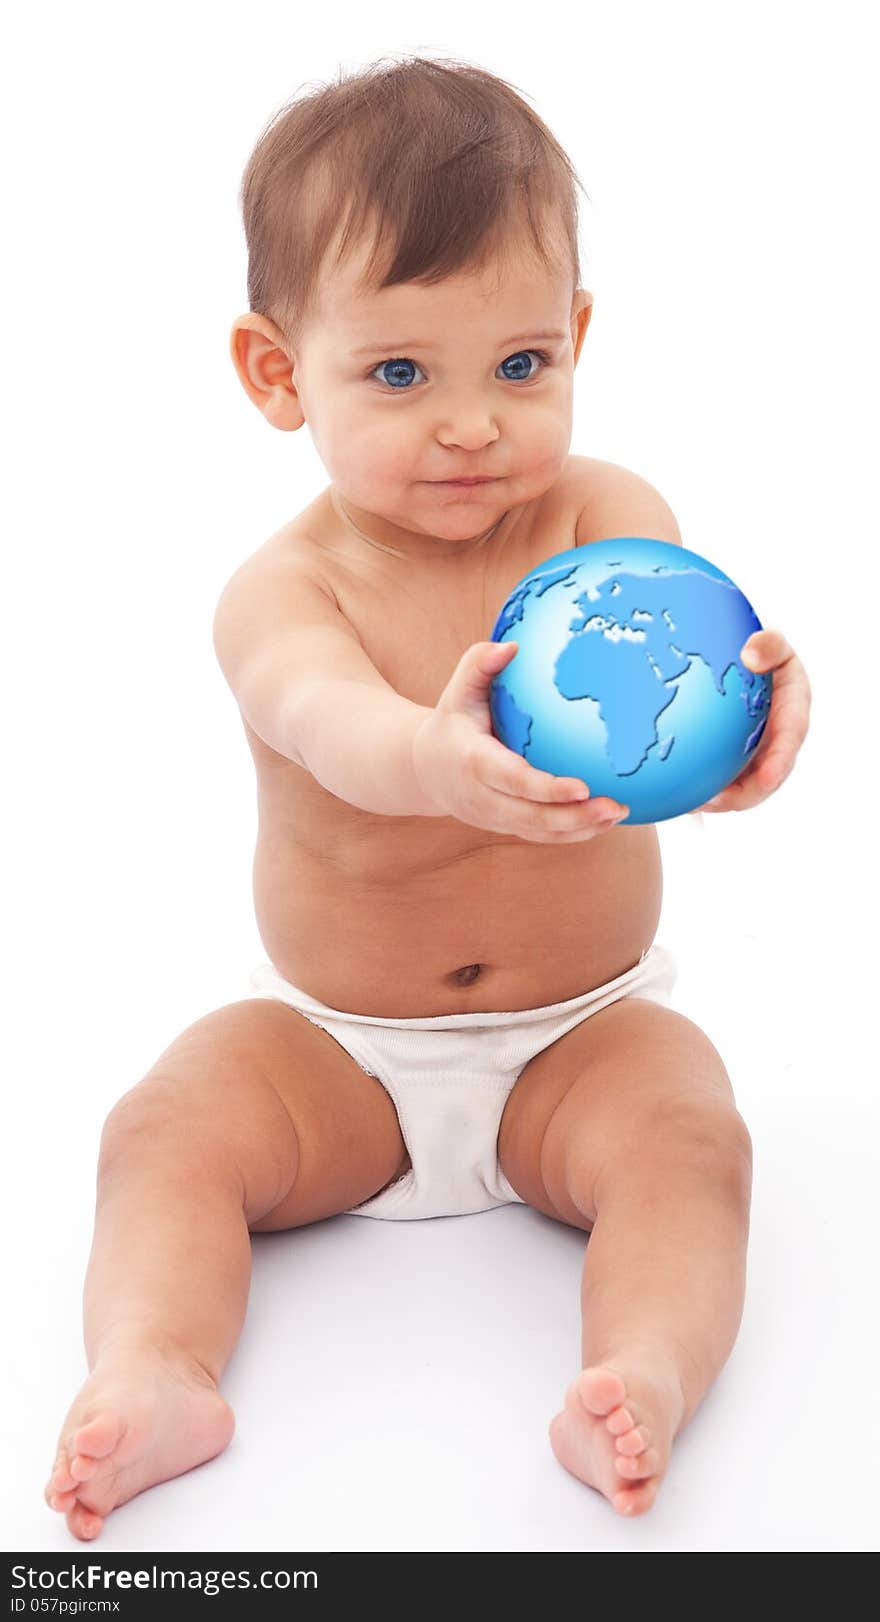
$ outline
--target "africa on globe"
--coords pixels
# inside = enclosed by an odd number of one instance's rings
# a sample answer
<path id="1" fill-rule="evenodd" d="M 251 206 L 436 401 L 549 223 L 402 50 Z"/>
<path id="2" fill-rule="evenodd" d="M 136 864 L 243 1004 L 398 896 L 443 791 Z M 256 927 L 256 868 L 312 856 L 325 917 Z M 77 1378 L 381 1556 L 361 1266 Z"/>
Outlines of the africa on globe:
<path id="1" fill-rule="evenodd" d="M 518 651 L 491 684 L 490 709 L 495 736 L 537 768 L 552 774 L 582 778 L 593 796 L 607 795 L 630 808 L 621 826 L 658 822 L 686 813 L 721 791 L 742 771 L 757 748 L 767 720 L 772 692 L 772 676 L 750 671 L 738 657 L 749 636 L 763 628 L 747 599 L 728 576 L 699 554 L 654 538 L 618 537 L 567 550 L 545 559 L 516 585 L 498 614 L 491 640 L 518 643 Z"/>

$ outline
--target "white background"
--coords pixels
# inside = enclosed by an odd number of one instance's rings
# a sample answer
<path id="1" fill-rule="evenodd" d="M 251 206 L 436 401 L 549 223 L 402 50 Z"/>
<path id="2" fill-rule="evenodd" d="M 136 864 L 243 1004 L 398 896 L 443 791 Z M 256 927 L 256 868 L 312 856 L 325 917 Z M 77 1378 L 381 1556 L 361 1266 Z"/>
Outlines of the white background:
<path id="1" fill-rule="evenodd" d="M 232 569 L 328 482 L 307 433 L 274 433 L 240 390 L 227 350 L 231 319 L 248 306 L 237 184 L 263 123 L 296 90 L 400 52 L 465 58 L 523 90 L 568 150 L 591 200 L 582 210 L 583 274 L 596 306 L 577 374 L 573 451 L 621 462 L 656 484 L 677 513 L 685 544 L 723 567 L 804 659 L 814 692 L 812 729 L 792 778 L 758 810 L 661 825 L 667 885 L 659 936 L 680 961 L 674 1004 L 704 1027 L 724 1057 L 756 1147 L 749 1291 L 740 1339 L 721 1378 L 681 1440 L 654 1510 L 627 1522 L 555 1463 L 545 1429 L 578 1365 L 581 1234 L 524 1209 L 407 1225 L 343 1218 L 257 1242 L 250 1318 L 224 1383 L 239 1429 L 224 1457 L 134 1501 L 110 1518 L 94 1549 L 869 1549 L 877 1513 L 876 1100 L 877 373 L 876 100 L 867 4 L 544 4 L 530 13 L 499 5 L 301 7 L 254 3 L 19 8 L 9 29 L 2 107 L 4 167 L 4 841 L 5 1277 L 3 1538 L 8 1549 L 67 1550 L 75 1545 L 40 1497 L 62 1418 L 84 1374 L 79 1295 L 90 1241 L 95 1157 L 102 1118 L 180 1029 L 210 1009 L 248 994 L 247 973 L 264 955 L 251 914 L 254 778 L 237 711 L 212 652 L 213 605 Z"/>

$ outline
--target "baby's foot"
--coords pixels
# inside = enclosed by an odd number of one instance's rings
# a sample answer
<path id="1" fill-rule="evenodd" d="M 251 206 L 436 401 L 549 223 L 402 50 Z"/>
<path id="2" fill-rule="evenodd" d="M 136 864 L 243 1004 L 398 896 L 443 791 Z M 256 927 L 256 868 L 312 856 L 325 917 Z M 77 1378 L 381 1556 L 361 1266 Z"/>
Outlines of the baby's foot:
<path id="1" fill-rule="evenodd" d="M 65 1514 L 69 1530 L 84 1541 L 96 1537 L 111 1510 L 153 1485 L 183 1473 L 217 1455 L 230 1441 L 234 1428 L 234 1415 L 208 1374 L 193 1359 L 152 1346 L 119 1347 L 98 1361 L 81 1389 L 62 1427 L 55 1464 L 44 1494 L 49 1506 Z"/>
<path id="2" fill-rule="evenodd" d="M 606 1364 L 583 1369 L 567 1390 L 564 1409 L 553 1418 L 549 1431 L 552 1448 L 559 1462 L 572 1474 L 604 1494 L 620 1514 L 639 1515 L 652 1506 L 668 1463 L 672 1442 L 684 1414 L 684 1398 L 677 1375 L 640 1371 L 624 1376 Z M 619 1359 L 621 1368 L 626 1367 L 626 1359 Z"/>

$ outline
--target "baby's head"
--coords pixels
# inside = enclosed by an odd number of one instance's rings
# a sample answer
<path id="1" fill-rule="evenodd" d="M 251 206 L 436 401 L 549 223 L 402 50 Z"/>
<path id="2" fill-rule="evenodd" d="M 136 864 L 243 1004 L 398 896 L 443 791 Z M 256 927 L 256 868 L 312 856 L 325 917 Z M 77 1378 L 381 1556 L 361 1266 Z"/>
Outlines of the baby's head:
<path id="1" fill-rule="evenodd" d="M 509 84 L 474 66 L 415 57 L 388 67 L 380 63 L 287 105 L 265 128 L 244 171 L 241 199 L 249 256 L 249 313 L 235 320 L 231 351 L 243 387 L 271 424 L 292 431 L 306 423 L 334 485 L 351 509 L 383 519 L 387 538 L 415 533 L 461 541 L 487 529 L 503 512 L 538 497 L 552 485 L 565 463 L 571 439 L 573 373 L 590 317 L 593 297 L 580 287 L 575 170 L 549 130 Z M 442 481 L 485 474 L 493 481 L 462 490 Z"/>

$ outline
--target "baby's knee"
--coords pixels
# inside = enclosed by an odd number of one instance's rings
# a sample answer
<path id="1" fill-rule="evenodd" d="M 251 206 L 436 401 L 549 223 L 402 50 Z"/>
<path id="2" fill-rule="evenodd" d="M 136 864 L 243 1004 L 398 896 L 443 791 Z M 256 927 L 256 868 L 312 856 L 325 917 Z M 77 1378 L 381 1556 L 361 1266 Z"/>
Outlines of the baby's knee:
<path id="1" fill-rule="evenodd" d="M 688 1093 L 655 1100 L 649 1125 L 651 1141 L 661 1145 L 668 1165 L 670 1156 L 695 1172 L 716 1180 L 749 1197 L 752 1177 L 752 1141 L 748 1128 L 733 1099 L 720 1094 Z"/>
<path id="2" fill-rule="evenodd" d="M 254 1055 L 235 1039 L 235 1022 L 222 1017 L 231 1011 L 222 1010 L 182 1034 L 160 1056 L 150 1071 L 116 1102 L 105 1121 L 101 1135 L 98 1168 L 99 1186 L 117 1175 L 129 1176 L 134 1166 L 167 1180 L 189 1176 L 201 1183 L 213 1175 L 240 1184 L 244 1199 L 271 1200 L 290 1189 L 299 1167 L 299 1143 L 293 1122 Z"/>
<path id="3" fill-rule="evenodd" d="M 212 1139 L 222 1130 L 222 1113 L 215 1098 L 209 1098 L 202 1087 L 193 1087 L 184 1076 L 150 1074 L 137 1083 L 115 1103 L 105 1120 L 101 1133 L 98 1160 L 98 1184 L 109 1181 L 117 1172 L 127 1176 L 133 1164 L 160 1163 L 170 1170 L 189 1161 L 201 1162 L 204 1171 L 207 1158 L 203 1153 L 205 1133 L 210 1129 Z"/>

